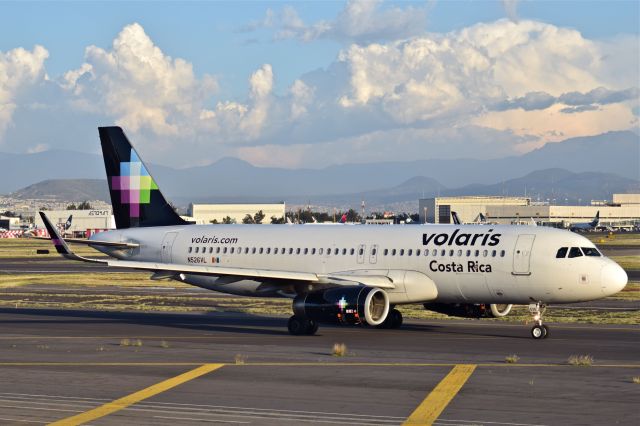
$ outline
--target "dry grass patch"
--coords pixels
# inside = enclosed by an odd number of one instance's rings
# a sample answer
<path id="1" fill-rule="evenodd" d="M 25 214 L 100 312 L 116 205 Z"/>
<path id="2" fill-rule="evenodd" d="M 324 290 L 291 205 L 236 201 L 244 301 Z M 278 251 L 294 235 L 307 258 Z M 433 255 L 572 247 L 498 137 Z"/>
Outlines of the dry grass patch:
<path id="1" fill-rule="evenodd" d="M 248 357 L 249 356 L 247 356 L 243 354 L 236 354 L 234 358 L 235 364 L 238 365 L 244 365 Z"/>
<path id="2" fill-rule="evenodd" d="M 640 376 L 635 376 L 632 378 L 632 382 L 636 384 L 640 384 Z"/>
<path id="3" fill-rule="evenodd" d="M 343 357 L 347 355 L 347 348 L 345 344 L 343 343 L 334 343 L 332 351 L 332 355 L 336 357 Z"/>
<path id="4" fill-rule="evenodd" d="M 160 343 L 160 347 L 165 348 L 165 349 L 170 348 L 170 344 L 167 341 L 163 340 Z"/>
<path id="5" fill-rule="evenodd" d="M 578 366 L 592 366 L 592 365 L 594 361 L 593 357 L 590 355 L 571 355 L 568 359 L 568 363 L 569 365 Z"/>
<path id="6" fill-rule="evenodd" d="M 505 357 L 505 362 L 510 364 L 514 364 L 518 362 L 520 358 L 520 357 L 515 354 L 512 354 Z"/>
<path id="7" fill-rule="evenodd" d="M 131 340 L 127 338 L 124 338 L 120 340 L 120 346 L 125 347 L 131 346 Z"/>

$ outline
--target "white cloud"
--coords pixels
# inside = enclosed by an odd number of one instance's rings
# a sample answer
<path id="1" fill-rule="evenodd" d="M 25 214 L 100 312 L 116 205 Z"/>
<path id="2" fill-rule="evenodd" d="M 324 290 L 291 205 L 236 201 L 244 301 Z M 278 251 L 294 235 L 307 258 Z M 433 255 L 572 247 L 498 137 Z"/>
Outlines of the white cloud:
<path id="1" fill-rule="evenodd" d="M 384 7 L 381 0 L 351 0 L 346 3 L 345 7 L 334 20 L 330 21 L 323 20 L 309 25 L 305 24 L 293 7 L 285 6 L 277 17 L 270 11 L 269 27 L 276 27 L 275 39 L 287 39 L 294 38 L 306 42 L 318 39 L 332 39 L 345 42 L 366 43 L 376 41 L 400 39 L 422 34 L 426 28 L 427 6 Z"/>
<path id="2" fill-rule="evenodd" d="M 348 45 L 328 67 L 299 76 L 281 95 L 274 91 L 278 70 L 264 63 L 247 76 L 248 88 L 246 95 L 224 98 L 216 92 L 217 80 L 211 76 L 197 77 L 188 60 L 166 56 L 137 23 L 127 26 L 118 34 L 109 50 L 90 45 L 86 50 L 84 63 L 51 81 L 45 80 L 44 62 L 46 50 L 21 51 L 17 54 L 0 54 L 0 132 L 4 123 L 19 122 L 14 108 L 46 120 L 67 121 L 67 126 L 84 123 L 77 132 L 85 144 L 97 121 L 122 124 L 137 144 L 153 144 L 150 161 L 176 165 L 203 164 L 234 153 L 261 165 L 292 167 L 347 162 L 465 156 L 488 157 L 512 154 L 534 148 L 543 142 L 638 127 L 638 37 L 626 37 L 605 42 L 589 40 L 574 30 L 526 20 L 515 22 L 504 20 L 479 24 L 448 34 L 416 33 L 410 38 L 394 33 L 400 40 Z M 318 33 L 312 37 L 328 37 L 331 32 L 337 33 L 343 14 L 353 22 L 351 40 L 371 33 L 365 21 L 358 21 L 357 16 L 382 16 L 395 8 L 385 9 L 378 3 L 349 3 L 340 16 L 321 25 L 306 26 L 291 7 L 284 15 L 272 14 L 267 23 L 277 29 L 288 28 L 296 38 L 313 27 Z M 31 128 L 32 141 L 19 149 L 45 144 L 57 144 Z M 21 96 L 22 91 L 35 88 L 38 96 Z M 404 7 L 396 20 L 402 22 Z M 48 90 L 39 90 L 44 81 Z"/>
<path id="3" fill-rule="evenodd" d="M 214 77 L 207 75 L 200 79 L 195 76 L 191 64 L 181 58 L 173 59 L 165 54 L 153 43 L 140 24 L 135 23 L 125 27 L 113 42 L 111 50 L 107 50 L 94 46 L 87 47 L 85 54 L 85 63 L 79 68 L 65 73 L 62 85 L 79 98 L 77 103 L 92 111 L 100 111 L 115 118 L 116 122 L 134 132 L 143 129 L 149 129 L 159 135 L 175 135 L 181 132 L 191 134 L 194 119 L 199 117 L 205 100 L 215 92 L 217 83 Z"/>
<path id="4" fill-rule="evenodd" d="M 47 79 L 44 62 L 48 58 L 49 54 L 47 50 L 42 46 L 36 45 L 31 52 L 23 48 L 15 48 L 4 53 L 0 51 L 0 141 L 7 128 L 11 123 L 14 112 L 17 107 L 22 93 L 39 84 Z"/>

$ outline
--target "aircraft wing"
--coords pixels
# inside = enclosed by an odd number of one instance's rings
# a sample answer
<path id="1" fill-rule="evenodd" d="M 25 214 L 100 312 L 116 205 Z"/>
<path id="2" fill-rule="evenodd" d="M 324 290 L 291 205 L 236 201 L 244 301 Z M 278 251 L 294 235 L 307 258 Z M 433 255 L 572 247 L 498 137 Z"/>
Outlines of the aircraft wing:
<path id="1" fill-rule="evenodd" d="M 118 260 L 107 260 L 108 266 L 146 270 L 156 272 L 172 272 L 176 274 L 187 274 L 213 276 L 234 276 L 257 280 L 268 279 L 303 281 L 311 283 L 343 285 L 364 285 L 381 288 L 396 288 L 392 280 L 384 275 L 361 275 L 344 273 L 334 274 L 319 274 L 304 272 L 247 268 L 239 268 L 219 266 L 190 265 Z"/>
<path id="2" fill-rule="evenodd" d="M 126 249 L 136 248 L 140 245 L 136 243 L 118 242 L 104 241 L 83 239 L 79 238 L 67 238 L 63 240 L 67 243 L 89 245 L 110 247 Z M 46 237 L 33 236 L 29 238 L 35 239 L 48 240 L 52 238 Z"/>

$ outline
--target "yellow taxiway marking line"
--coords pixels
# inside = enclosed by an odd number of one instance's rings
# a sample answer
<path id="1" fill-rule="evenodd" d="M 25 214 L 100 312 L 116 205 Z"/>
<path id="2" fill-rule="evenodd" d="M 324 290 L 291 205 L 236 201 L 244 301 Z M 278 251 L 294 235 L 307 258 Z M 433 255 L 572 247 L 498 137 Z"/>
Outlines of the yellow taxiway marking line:
<path id="1" fill-rule="evenodd" d="M 476 365 L 467 365 L 461 364 L 454 367 L 438 384 L 427 396 L 402 425 L 432 425 L 437 419 L 450 402 L 457 394 L 475 370 Z"/>
<path id="2" fill-rule="evenodd" d="M 208 373 L 220 368 L 225 364 L 204 364 L 199 367 L 141 390 L 88 411 L 51 423 L 50 426 L 70 426 L 83 424 L 92 421 L 121 410 L 131 405 L 163 392 Z"/>
<path id="3" fill-rule="evenodd" d="M 221 366 L 238 367 L 311 367 L 315 366 L 324 367 L 455 367 L 460 363 L 404 363 L 356 362 L 259 362 L 229 363 L 221 362 L 216 364 Z M 0 367 L 106 367 L 113 366 L 122 367 L 165 367 L 198 366 L 209 363 L 206 361 L 199 362 L 0 362 Z M 475 367 L 491 368 L 495 367 L 514 368 L 523 367 L 528 368 L 543 367 L 547 368 L 560 367 L 577 367 L 569 364 L 528 364 L 520 363 L 516 364 L 500 363 L 476 363 Z M 640 364 L 593 364 L 589 368 L 640 368 Z"/>

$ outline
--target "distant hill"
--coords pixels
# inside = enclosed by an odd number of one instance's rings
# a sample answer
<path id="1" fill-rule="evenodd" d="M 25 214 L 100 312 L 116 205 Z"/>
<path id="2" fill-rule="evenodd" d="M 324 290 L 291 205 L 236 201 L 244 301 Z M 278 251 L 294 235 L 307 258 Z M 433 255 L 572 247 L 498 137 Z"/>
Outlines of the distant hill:
<path id="1" fill-rule="evenodd" d="M 106 180 L 94 179 L 53 179 L 43 181 L 23 188 L 10 195 L 13 197 L 23 199 L 46 199 L 68 201 L 100 200 L 110 203 L 110 199 Z"/>
<path id="2" fill-rule="evenodd" d="M 330 206 L 359 206 L 363 199 L 368 207 L 379 209 L 390 209 L 398 203 L 416 203 L 419 198 L 438 196 L 489 195 L 529 196 L 533 199 L 548 200 L 555 199 L 557 204 L 570 203 L 587 203 L 591 200 L 603 200 L 610 199 L 612 193 L 640 192 L 640 181 L 621 177 L 615 174 L 591 172 L 576 173 L 561 169 L 546 169 L 532 172 L 524 176 L 488 185 L 477 184 L 464 186 L 459 188 L 447 188 L 435 179 L 421 176 L 411 178 L 401 184 L 382 189 L 344 194 L 331 194 L 314 197 L 311 201 L 306 195 L 292 195 L 279 198 L 256 195 L 241 197 L 188 197 L 167 195 L 176 205 L 185 206 L 192 202 L 208 203 L 225 202 L 273 202 L 284 201 L 290 204 L 305 204 L 310 201 L 314 204 Z M 102 180 L 48 180 L 29 186 L 11 195 L 20 198 L 47 198 L 72 201 L 95 200 L 110 201 L 106 181 Z"/>
<path id="3" fill-rule="evenodd" d="M 418 176 L 426 176 L 436 180 L 449 188 L 458 188 L 472 184 L 491 185 L 539 170 L 550 169 L 563 169 L 575 173 L 591 172 L 610 173 L 629 179 L 640 180 L 640 136 L 630 131 L 622 131 L 587 137 L 577 138 L 549 144 L 523 155 L 490 160 L 463 159 L 449 160 L 433 159 L 404 162 L 390 162 L 334 165 L 323 169 L 288 169 L 256 167 L 239 159 L 225 158 L 211 165 L 177 170 L 169 167 L 147 164 L 165 194 L 170 198 L 193 199 L 238 199 L 255 198 L 280 200 L 295 196 L 311 199 L 339 194 L 354 194 L 394 187 Z M 36 154 L 0 154 L 0 193 L 8 193 L 21 187 L 47 179 L 92 178 L 105 179 L 101 156 L 63 151 L 47 151 Z"/>
<path id="4" fill-rule="evenodd" d="M 562 204 L 566 200 L 571 203 L 586 202 L 593 200 L 610 200 L 613 193 L 621 193 L 640 192 L 640 181 L 623 177 L 610 173 L 585 172 L 581 173 L 574 173 L 564 169 L 555 168 L 535 171 L 524 176 L 491 185 L 470 185 L 444 192 L 448 195 L 507 195 L 524 196 L 525 194 L 533 199 L 548 200 L 555 199 L 557 204 Z"/>

